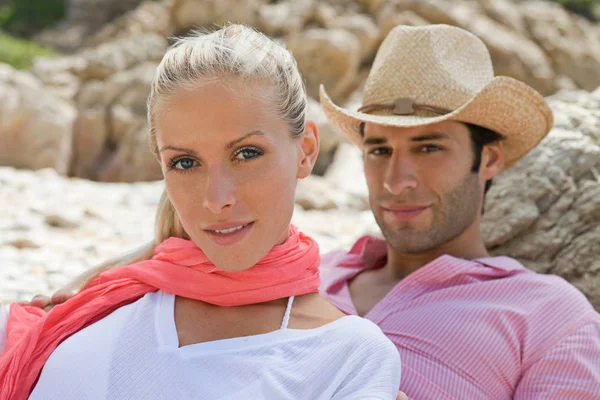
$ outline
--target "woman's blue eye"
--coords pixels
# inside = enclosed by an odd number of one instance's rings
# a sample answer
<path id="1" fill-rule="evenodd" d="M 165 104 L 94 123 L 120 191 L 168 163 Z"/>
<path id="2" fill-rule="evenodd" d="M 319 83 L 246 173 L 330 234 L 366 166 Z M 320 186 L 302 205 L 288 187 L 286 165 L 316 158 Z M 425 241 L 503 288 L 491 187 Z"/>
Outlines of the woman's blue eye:
<path id="1" fill-rule="evenodd" d="M 195 166 L 195 162 L 193 159 L 189 158 L 181 158 L 172 162 L 172 168 L 174 168 L 182 170 L 186 170 L 191 168 Z"/>
<path id="2" fill-rule="evenodd" d="M 263 154 L 263 152 L 259 149 L 255 147 L 251 146 L 247 147 L 244 147 L 238 150 L 234 153 L 234 158 L 238 161 L 245 161 L 250 159 L 255 158 Z"/>

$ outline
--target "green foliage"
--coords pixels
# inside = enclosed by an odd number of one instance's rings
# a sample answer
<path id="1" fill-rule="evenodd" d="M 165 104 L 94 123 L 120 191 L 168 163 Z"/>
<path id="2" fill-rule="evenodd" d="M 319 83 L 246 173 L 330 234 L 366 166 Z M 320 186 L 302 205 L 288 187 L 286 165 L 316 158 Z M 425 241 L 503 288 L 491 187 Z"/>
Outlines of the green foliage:
<path id="1" fill-rule="evenodd" d="M 53 52 L 30 41 L 22 39 L 18 39 L 5 34 L 0 33 L 0 63 L 6 63 L 17 69 L 28 69 L 31 65 L 34 57 L 52 55 Z"/>
<path id="2" fill-rule="evenodd" d="M 591 20 L 596 20 L 598 15 L 594 13 L 594 8 L 600 8 L 600 0 L 552 0 L 560 4 L 568 10 L 572 11 L 585 17 Z"/>
<path id="3" fill-rule="evenodd" d="M 10 33 L 15 36 L 28 37 L 56 23 L 64 18 L 66 10 L 66 0 L 10 0 L 7 5 L 0 6 L 0 29 Z"/>

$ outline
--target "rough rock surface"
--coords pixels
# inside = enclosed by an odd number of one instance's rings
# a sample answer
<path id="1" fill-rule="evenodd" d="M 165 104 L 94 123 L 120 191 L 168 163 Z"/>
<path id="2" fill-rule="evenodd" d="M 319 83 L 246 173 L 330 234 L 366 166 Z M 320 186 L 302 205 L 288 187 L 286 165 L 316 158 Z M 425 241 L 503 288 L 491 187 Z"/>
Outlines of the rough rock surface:
<path id="1" fill-rule="evenodd" d="M 30 169 L 53 168 L 61 174 L 67 174 L 71 153 L 72 127 L 76 114 L 73 106 L 55 95 L 46 91 L 43 85 L 39 80 L 27 73 L 16 71 L 7 65 L 0 64 L 0 165 L 9 165 L 17 167 Z"/>
<path id="2" fill-rule="evenodd" d="M 555 113 L 555 127 L 549 136 L 533 151 L 513 168 L 507 171 L 497 178 L 488 194 L 483 226 L 486 243 L 491 249 L 493 254 L 510 256 L 518 259 L 536 271 L 560 275 L 578 287 L 587 294 L 596 308 L 600 310 L 600 88 L 592 94 L 585 92 L 562 92 L 549 99 Z"/>

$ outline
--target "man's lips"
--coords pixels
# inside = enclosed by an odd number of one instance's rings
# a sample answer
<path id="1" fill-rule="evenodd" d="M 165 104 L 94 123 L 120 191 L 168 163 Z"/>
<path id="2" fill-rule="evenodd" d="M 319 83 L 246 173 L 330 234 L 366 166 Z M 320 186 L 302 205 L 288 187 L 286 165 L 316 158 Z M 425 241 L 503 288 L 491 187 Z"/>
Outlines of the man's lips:
<path id="1" fill-rule="evenodd" d="M 427 205 L 387 205 L 385 206 L 381 206 L 383 213 L 384 217 L 390 218 L 395 221 L 407 222 L 415 218 L 420 215 L 431 206 Z"/>
<path id="2" fill-rule="evenodd" d="M 397 205 L 392 204 L 388 205 L 382 205 L 381 207 L 384 211 L 397 212 L 410 212 L 414 211 L 423 210 L 430 207 L 430 205 L 417 205 L 413 204 L 407 205 Z"/>

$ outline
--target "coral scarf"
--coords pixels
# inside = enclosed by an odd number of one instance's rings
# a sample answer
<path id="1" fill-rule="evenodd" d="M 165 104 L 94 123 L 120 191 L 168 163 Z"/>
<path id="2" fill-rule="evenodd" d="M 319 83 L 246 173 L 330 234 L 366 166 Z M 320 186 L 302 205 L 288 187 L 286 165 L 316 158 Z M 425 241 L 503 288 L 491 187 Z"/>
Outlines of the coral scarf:
<path id="1" fill-rule="evenodd" d="M 6 348 L 0 357 L 0 400 L 25 400 L 34 388 L 42 368 L 50 355 L 63 340 L 89 325 L 103 318 L 119 307 L 133 302 L 147 293 L 160 290 L 177 295 L 222 306 L 236 306 L 264 302 L 291 296 L 318 292 L 319 282 L 319 250 L 315 241 L 297 230 L 294 226 L 290 226 L 290 236 L 283 244 L 276 246 L 254 266 L 244 271 L 229 273 L 215 267 L 193 241 L 170 238 L 157 246 L 153 259 L 106 271 L 85 287 L 82 291 L 65 303 L 57 306 L 47 313 L 35 308 L 11 305 L 8 323 Z"/>

